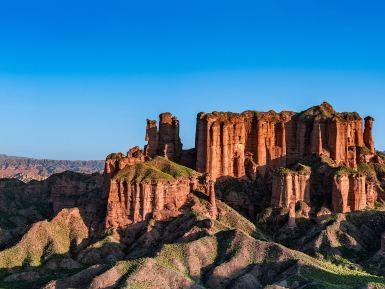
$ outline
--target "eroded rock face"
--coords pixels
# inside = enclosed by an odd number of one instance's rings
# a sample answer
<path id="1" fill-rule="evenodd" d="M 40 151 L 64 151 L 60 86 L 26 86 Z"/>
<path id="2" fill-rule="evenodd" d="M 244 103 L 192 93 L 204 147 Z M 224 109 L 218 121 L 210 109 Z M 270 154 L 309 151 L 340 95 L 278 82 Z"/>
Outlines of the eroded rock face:
<path id="1" fill-rule="evenodd" d="M 171 216 L 175 216 L 179 214 L 178 209 L 186 203 L 190 190 L 190 180 L 186 179 L 173 181 L 145 182 L 131 182 L 125 178 L 121 179 L 115 179 L 111 181 L 107 209 L 107 213 L 106 228 L 112 227 L 114 228 L 123 227 L 138 222 L 143 221 L 151 217 L 160 220 Z"/>
<path id="2" fill-rule="evenodd" d="M 137 146 L 124 155 L 120 153 L 108 155 L 105 166 L 105 172 L 108 196 L 106 228 L 119 228 L 151 218 L 160 219 L 177 214 L 179 209 L 186 201 L 191 190 L 197 187 L 197 180 L 188 175 L 177 177 L 155 162 L 155 167 L 149 166 L 155 159 L 183 164 L 195 169 L 200 173 L 208 174 L 211 182 L 223 177 L 241 178 L 258 184 L 265 192 L 267 196 L 271 195 L 269 202 L 272 206 L 287 209 L 293 208 L 299 202 L 312 206 L 313 186 L 316 195 L 325 201 L 322 205 L 330 207 L 336 212 L 345 212 L 359 210 L 372 206 L 377 199 L 378 193 L 377 183 L 359 173 L 349 174 L 345 176 L 328 175 L 321 180 L 326 184 L 314 185 L 314 176 L 310 168 L 304 171 L 293 171 L 292 168 L 311 158 L 327 159 L 327 170 L 331 172 L 340 166 L 355 169 L 362 163 L 366 164 L 376 159 L 372 134 L 373 120 L 370 116 L 365 119 L 365 131 L 362 118 L 356 113 L 338 113 L 327 102 L 299 113 L 285 111 L 278 113 L 273 111 L 265 112 L 248 111 L 241 113 L 219 112 L 197 114 L 196 147 L 189 150 L 182 150 L 182 145 L 179 135 L 179 121 L 170 113 L 162 113 L 159 117 L 159 124 L 153 120 L 147 120 L 146 137 L 147 144 L 143 151 Z M 215 217 L 215 193 L 208 181 L 204 189 L 214 204 L 212 213 Z M 273 173 L 280 168 L 285 168 L 279 173 Z M 175 166 L 169 162 L 168 167 Z"/>
<path id="3" fill-rule="evenodd" d="M 374 142 L 372 132 L 374 119 L 371 117 L 366 117 L 365 120 L 364 138 L 364 142 L 366 147 L 369 148 L 371 154 L 373 154 L 375 153 Z"/>
<path id="4" fill-rule="evenodd" d="M 283 172 L 281 171 L 274 174 L 273 177 L 272 190 L 271 205 L 274 207 L 285 208 L 289 209 L 291 205 L 295 204 L 301 201 L 310 204 L 310 171 L 306 172 L 297 172 L 293 171 L 289 172 Z"/>
<path id="5" fill-rule="evenodd" d="M 182 144 L 179 135 L 179 122 L 177 118 L 170 113 L 163 113 L 159 115 L 159 131 L 157 127 L 157 122 L 154 120 L 147 120 L 146 136 L 146 140 L 148 143 L 145 149 L 146 155 L 152 158 L 156 156 L 161 156 L 165 157 L 170 160 L 174 161 L 178 161 L 181 159 L 182 149 Z"/>
<path id="6" fill-rule="evenodd" d="M 286 133 L 285 124 L 292 117 L 293 113 L 285 112 L 278 114 L 274 112 L 260 113 L 248 111 L 241 114 L 229 113 L 218 113 L 216 112 L 208 114 L 202 113 L 198 114 L 197 121 L 196 148 L 197 153 L 196 168 L 199 172 L 207 172 L 215 179 L 221 176 L 228 176 L 241 177 L 245 175 L 245 161 L 247 157 L 254 162 L 258 168 L 263 169 L 267 166 L 285 166 L 286 147 Z"/>
<path id="7" fill-rule="evenodd" d="M 105 214 L 105 206 L 106 202 L 103 175 L 97 173 L 89 175 L 71 172 L 67 171 L 59 174 L 56 174 L 43 181 L 34 181 L 26 183 L 12 179 L 1 179 L 0 184 L 0 214 L 10 221 L 0 223 L 0 228 L 6 230 L 0 239 L 0 247 L 8 243 L 12 243 L 13 238 L 17 238 L 31 224 L 45 219 L 49 219 L 56 215 L 65 208 L 78 208 L 81 215 L 90 232 L 97 233 L 103 231 L 103 226 L 99 226 L 103 221 Z"/>
<path id="8" fill-rule="evenodd" d="M 332 203 L 332 207 L 335 212 L 340 213 L 344 213 L 353 211 L 362 210 L 366 208 L 374 208 L 374 203 L 377 198 L 377 189 L 376 184 L 372 181 L 367 179 L 366 176 L 355 174 L 348 175 L 348 174 L 334 176 L 333 182 Z"/>
<path id="9" fill-rule="evenodd" d="M 295 163 L 312 154 L 320 155 L 324 154 L 328 156 L 339 165 L 356 166 L 357 156 L 357 147 L 368 146 L 369 150 L 374 151 L 373 141 L 371 135 L 372 119 L 368 118 L 366 122 L 365 143 L 364 142 L 363 125 L 361 117 L 356 113 L 338 113 L 327 102 L 300 113 L 288 112 L 277 113 L 273 111 L 267 112 L 254 112 L 248 111 L 240 114 L 215 112 L 207 114 L 203 113 L 198 114 L 197 121 L 196 148 L 197 154 L 196 169 L 200 172 L 208 172 L 215 178 L 223 176 L 230 176 L 241 177 L 245 175 L 245 162 L 247 155 L 251 155 L 257 170 L 264 170 L 276 167 L 284 167 Z"/>
<path id="10" fill-rule="evenodd" d="M 197 174 L 192 170 L 174 163 L 163 157 L 157 157 L 151 160 L 149 159 L 145 160 L 142 151 L 137 151 L 134 158 L 129 152 L 127 156 L 119 155 L 119 158 L 107 158 L 106 163 L 106 173 L 108 188 L 107 215 L 105 223 L 106 229 L 113 228 L 113 229 L 122 228 L 132 224 L 153 218 L 156 220 L 166 219 L 179 214 L 179 209 L 186 203 L 190 190 L 194 188 L 197 181 Z M 111 166 L 111 163 L 116 165 Z"/>

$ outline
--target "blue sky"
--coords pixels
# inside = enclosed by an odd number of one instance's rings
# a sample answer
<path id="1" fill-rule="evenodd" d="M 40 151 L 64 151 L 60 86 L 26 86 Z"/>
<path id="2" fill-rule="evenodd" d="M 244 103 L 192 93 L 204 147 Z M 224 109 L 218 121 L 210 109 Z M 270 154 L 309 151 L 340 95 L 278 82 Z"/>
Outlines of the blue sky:
<path id="1" fill-rule="evenodd" d="M 299 111 L 327 100 L 339 111 L 358 111 L 362 116 L 371 115 L 375 116 L 375 136 L 377 149 L 385 149 L 385 1 L 320 1 L 128 1 L 12 1 L 0 2 L 0 128 L 1 132 L 0 153 L 58 159 L 102 159 L 112 151 L 126 151 L 131 146 L 144 143 L 145 118 L 156 118 L 160 112 L 171 111 L 179 117 L 182 126 L 181 133 L 186 148 L 193 147 L 196 115 L 199 111 L 223 110 L 228 111 L 283 109 Z"/>

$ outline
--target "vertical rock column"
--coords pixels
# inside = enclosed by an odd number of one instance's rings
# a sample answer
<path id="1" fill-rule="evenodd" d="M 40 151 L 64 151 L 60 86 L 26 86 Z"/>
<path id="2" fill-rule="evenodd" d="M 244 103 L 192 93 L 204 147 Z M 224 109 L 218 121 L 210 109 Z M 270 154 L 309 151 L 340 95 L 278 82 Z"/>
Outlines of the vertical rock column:
<path id="1" fill-rule="evenodd" d="M 366 207 L 369 208 L 374 208 L 376 200 L 378 195 L 376 186 L 375 182 L 369 181 L 367 181 L 366 184 Z"/>
<path id="2" fill-rule="evenodd" d="M 141 204 L 142 210 L 142 220 L 146 220 L 147 216 L 151 213 L 152 210 L 151 201 L 152 185 L 148 183 L 143 183 L 142 186 L 143 189 L 142 190 L 143 195 L 141 201 L 142 199 L 142 206 Z"/>
<path id="3" fill-rule="evenodd" d="M 211 208 L 211 217 L 214 219 L 218 218 L 217 217 L 217 208 L 216 204 L 215 187 L 215 183 L 214 181 L 210 181 L 209 184 L 209 197 Z"/>
<path id="4" fill-rule="evenodd" d="M 134 190 L 133 194 L 134 198 L 133 203 L 134 203 L 133 222 L 138 222 L 140 219 L 140 207 L 141 203 L 140 202 L 140 198 L 142 187 L 140 183 L 136 182 L 133 185 Z"/>
<path id="5" fill-rule="evenodd" d="M 345 213 L 350 211 L 349 206 L 348 208 L 349 184 L 349 177 L 346 175 L 338 175 L 333 177 L 332 203 L 332 207 L 334 212 L 339 213 Z"/>
<path id="6" fill-rule="evenodd" d="M 236 177 L 241 177 L 245 175 L 245 126 L 243 118 L 238 118 L 237 117 L 236 122 L 234 129 L 234 137 L 233 141 L 234 145 L 233 162 L 233 173 L 232 175 Z"/>
<path id="7" fill-rule="evenodd" d="M 202 112 L 197 115 L 196 133 L 195 138 L 196 160 L 196 170 L 201 173 L 207 172 L 208 167 L 208 162 L 209 132 L 209 124 L 206 115 Z"/>
<path id="8" fill-rule="evenodd" d="M 216 120 L 212 125 L 210 129 L 210 151 L 209 156 L 210 154 L 209 163 L 209 174 L 215 179 L 221 175 L 222 168 L 221 153 L 222 152 L 221 145 L 221 138 L 220 134 L 221 130 L 220 127 L 220 123 Z"/>
<path id="9" fill-rule="evenodd" d="M 293 202 L 289 204 L 289 208 L 288 223 L 288 227 L 291 228 L 295 227 L 296 225 L 296 219 L 295 206 L 295 202 L 294 204 Z"/>
<path id="10" fill-rule="evenodd" d="M 179 135 L 179 120 L 170 113 L 163 113 L 159 115 L 159 133 L 158 131 L 159 139 L 159 154 L 173 161 L 179 161 L 181 156 L 182 148 L 182 144 Z"/>
<path id="11" fill-rule="evenodd" d="M 366 208 L 366 176 L 352 175 L 349 178 L 349 195 L 348 204 L 351 212 L 352 211 L 362 210 Z"/>
<path id="12" fill-rule="evenodd" d="M 365 146 L 369 149 L 371 154 L 373 154 L 375 153 L 374 142 L 373 138 L 372 131 L 374 120 L 372 117 L 369 116 L 365 118 L 365 123 L 364 136 L 364 140 Z"/>
<path id="13" fill-rule="evenodd" d="M 147 119 L 146 135 L 145 140 L 147 141 L 147 145 L 145 147 L 145 154 L 150 157 L 152 158 L 158 155 L 158 148 L 159 150 L 157 123 L 155 120 L 151 120 Z"/>
<path id="14" fill-rule="evenodd" d="M 266 151 L 266 136 L 265 138 L 266 132 L 265 133 L 266 128 L 266 124 L 263 120 L 258 120 L 257 127 L 257 165 L 260 166 L 265 166 L 267 162 Z"/>
<path id="15" fill-rule="evenodd" d="M 333 160 L 338 164 L 347 164 L 348 160 L 348 131 L 349 123 L 344 122 L 336 118 L 336 119 L 333 120 L 335 127 L 334 135 L 328 136 L 334 139 L 334 145 L 335 151 L 331 155 Z"/>
<path id="16" fill-rule="evenodd" d="M 155 201 L 154 218 L 157 219 L 158 212 L 161 212 L 164 208 L 164 187 L 163 183 L 157 182 L 155 185 Z"/>
<path id="17" fill-rule="evenodd" d="M 312 153 L 314 153 L 319 156 L 323 153 L 322 138 L 321 126 L 319 122 L 315 121 L 313 126 L 312 141 Z"/>
<path id="18" fill-rule="evenodd" d="M 287 153 L 286 138 L 286 129 L 285 124 L 283 121 L 276 124 L 277 128 L 276 131 L 279 133 L 276 133 L 275 138 L 277 139 L 276 144 L 277 144 L 275 157 L 280 161 L 276 162 L 277 166 L 282 167 L 286 167 L 286 157 Z"/>
<path id="19" fill-rule="evenodd" d="M 228 142 L 230 141 L 229 136 L 229 131 L 231 128 L 231 124 L 230 124 L 226 122 L 221 126 L 221 134 L 222 154 L 222 174 L 226 176 L 230 174 L 230 171 L 232 171 L 230 162 L 231 158 L 230 155 L 231 147 L 230 149 L 231 144 Z"/>

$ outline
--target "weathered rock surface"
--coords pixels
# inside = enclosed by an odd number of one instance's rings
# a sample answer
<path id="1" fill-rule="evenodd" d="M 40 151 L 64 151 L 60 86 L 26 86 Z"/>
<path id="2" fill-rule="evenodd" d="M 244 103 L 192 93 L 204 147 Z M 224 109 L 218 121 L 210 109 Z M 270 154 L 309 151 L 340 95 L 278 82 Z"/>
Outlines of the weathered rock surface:
<path id="1" fill-rule="evenodd" d="M 169 113 L 160 114 L 159 131 L 155 120 L 147 120 L 146 139 L 148 143 L 143 152 L 138 148 L 134 149 L 135 153 L 126 156 L 115 154 L 108 158 L 106 164 L 106 175 L 114 174 L 114 170 L 158 156 L 186 165 L 202 173 L 208 173 L 213 181 L 225 177 L 243 178 L 261 184 L 258 188 L 265 191 L 266 196 L 271 195 L 269 202 L 273 207 L 289 208 L 291 204 L 303 202 L 310 206 L 314 204 L 314 194 L 328 201 L 324 205 L 339 213 L 373 207 L 375 201 L 385 196 L 377 179 L 365 177 L 365 173 L 356 171 L 363 165 L 384 164 L 384 159 L 376 154 L 372 132 L 374 119 L 370 117 L 365 118 L 365 126 L 358 113 L 337 113 L 329 103 L 324 103 L 299 113 L 285 111 L 278 113 L 271 111 L 267 112 L 247 111 L 240 113 L 221 112 L 199 113 L 197 117 L 195 149 L 183 151 L 179 135 L 179 121 Z M 300 173 L 276 174 L 277 169 L 288 172 L 294 167 L 301 166 L 301 162 L 308 163 L 308 159 L 317 157 L 329 165 L 327 170 L 331 171 L 335 168 L 347 168 L 346 177 L 330 174 L 322 180 L 323 184 L 317 183 L 319 179 L 311 170 L 305 174 Z M 114 188 L 125 185 L 114 183 Z M 130 190 L 135 191 L 136 185 Z"/>
<path id="2" fill-rule="evenodd" d="M 103 221 L 105 217 L 106 205 L 106 193 L 104 187 L 103 175 L 97 173 L 89 175 L 71 172 L 64 172 L 59 174 L 56 174 L 43 181 L 34 181 L 27 183 L 12 179 L 0 179 L 0 230 L 3 232 L 0 237 L 0 248 L 16 241 L 28 228 L 32 224 L 39 221 L 52 218 L 65 208 L 78 208 L 81 215 L 89 230 L 94 233 L 103 232 Z"/>
<path id="3" fill-rule="evenodd" d="M 385 172 L 385 157 L 375 151 L 372 134 L 373 118 L 365 118 L 365 129 L 359 115 L 355 113 L 337 113 L 327 102 L 300 113 L 286 112 L 259 112 L 198 114 L 196 148 L 184 152 L 179 135 L 179 121 L 169 113 L 160 114 L 159 129 L 156 121 L 148 121 L 146 136 L 148 143 L 144 150 L 134 146 L 127 154 L 117 153 L 109 155 L 106 160 L 104 178 L 101 174 L 85 175 L 68 172 L 56 175 L 42 182 L 25 183 L 7 179 L 0 182 L 0 287 L 15 288 L 21 284 L 23 288 L 110 288 L 234 289 L 277 288 L 381 288 L 385 283 L 383 265 L 385 261 L 380 235 L 384 232 L 385 216 L 379 207 L 384 196 Z M 199 173 L 180 164 L 199 169 Z"/>
<path id="4" fill-rule="evenodd" d="M 47 289 L 58 288 L 140 288 L 159 289 L 166 288 L 185 289 L 266 288 L 305 288 L 310 286 L 314 288 L 357 288 L 371 284 L 385 284 L 384 278 L 367 274 L 366 272 L 339 267 L 267 240 L 267 237 L 250 222 L 221 201 L 217 200 L 217 217 L 213 220 L 209 195 L 191 195 L 185 213 L 169 220 L 153 223 L 149 220 L 146 230 L 140 233 L 122 249 L 127 255 L 123 254 L 116 260 L 103 257 L 103 247 L 110 247 L 105 252 L 118 252 L 111 248 L 112 243 L 118 245 L 122 242 L 110 236 L 92 244 L 91 239 L 80 239 L 69 246 L 59 246 L 62 253 L 69 250 L 65 258 L 56 259 L 54 255 L 46 255 L 50 250 L 44 254 L 47 258 L 41 258 L 41 267 L 27 268 L 16 268 L 7 273 L 1 284 L 6 288 L 15 288 L 22 285 L 26 288 L 42 288 Z M 62 222 L 61 228 L 66 228 L 65 238 L 73 238 L 80 227 L 80 214 L 75 210 L 65 210 L 48 223 Z M 370 236 L 369 231 L 376 238 L 376 226 L 381 227 L 381 222 L 367 223 L 368 229 L 361 236 Z M 71 244 L 71 242 L 54 241 L 63 234 L 52 229 L 52 239 L 55 244 Z M 355 232 L 347 225 L 345 232 L 351 236 Z M 93 262 L 89 262 L 88 256 L 98 256 Z M 56 275 L 55 266 L 64 268 Z M 37 248 L 50 248 L 46 246 L 33 246 Z M 295 228 L 290 231 L 295 232 L 299 228 Z M 85 248 L 83 244 L 91 244 Z"/>
<path id="5" fill-rule="evenodd" d="M 372 135 L 372 119 L 367 117 L 364 143 L 363 125 L 361 117 L 356 113 L 337 113 L 327 102 L 319 106 L 313 107 L 301 113 L 287 112 L 277 113 L 273 111 L 267 112 L 257 112 L 247 111 L 241 114 L 212 112 L 208 114 L 202 113 L 198 114 L 197 121 L 196 146 L 197 156 L 196 169 L 200 172 L 208 172 L 215 178 L 222 176 L 233 176 L 240 177 L 245 175 L 245 160 L 247 154 L 251 155 L 258 171 L 273 167 L 283 167 L 293 164 L 314 153 L 320 155 L 324 154 L 328 156 L 338 165 L 355 166 L 357 159 L 357 148 L 366 145 L 374 154 L 374 147 Z"/>
<path id="6" fill-rule="evenodd" d="M 116 229 L 152 218 L 159 220 L 178 215 L 178 210 L 186 203 L 188 196 L 197 180 L 198 174 L 192 170 L 172 162 L 165 158 L 161 157 L 155 157 L 154 159 L 145 161 L 140 158 L 134 158 L 135 161 L 127 161 L 132 159 L 129 155 L 126 157 L 121 157 L 118 161 L 114 159 L 108 158 L 106 162 L 106 168 L 110 168 L 106 171 L 108 186 L 108 197 L 107 206 L 106 229 L 112 228 Z M 116 164 L 113 168 L 109 165 L 111 162 Z"/>
<path id="7" fill-rule="evenodd" d="M 182 144 L 179 135 L 179 122 L 177 118 L 170 113 L 163 113 L 159 115 L 159 131 L 157 127 L 157 122 L 154 120 L 147 120 L 146 139 L 148 143 L 145 149 L 146 155 L 152 158 L 156 156 L 162 156 L 173 161 L 180 161 L 181 156 L 182 152 Z"/>
<path id="8" fill-rule="evenodd" d="M 343 174 L 334 176 L 332 199 L 332 207 L 335 212 L 344 213 L 352 211 L 362 210 L 366 208 L 373 208 L 374 204 L 377 199 L 377 186 L 376 182 L 368 180 L 365 175 L 353 174 Z"/>
<path id="9" fill-rule="evenodd" d="M 273 174 L 272 192 L 271 201 L 271 205 L 274 207 L 284 208 L 288 208 L 292 205 L 294 205 L 302 201 L 306 203 L 310 204 L 310 176 L 311 172 L 310 168 L 303 167 L 302 171 L 279 170 Z"/>

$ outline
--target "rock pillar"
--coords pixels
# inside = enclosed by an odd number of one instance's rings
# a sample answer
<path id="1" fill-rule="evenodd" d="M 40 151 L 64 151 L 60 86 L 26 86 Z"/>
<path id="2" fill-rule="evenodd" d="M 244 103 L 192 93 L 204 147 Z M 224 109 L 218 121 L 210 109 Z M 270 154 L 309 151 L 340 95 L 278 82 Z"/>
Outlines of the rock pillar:
<path id="1" fill-rule="evenodd" d="M 365 123 L 364 136 L 364 140 L 365 146 L 369 149 L 371 154 L 373 154 L 375 153 L 374 142 L 372 132 L 374 120 L 372 117 L 369 116 L 365 118 Z"/>
<path id="2" fill-rule="evenodd" d="M 210 181 L 209 184 L 209 197 L 211 208 L 211 217 L 214 219 L 218 218 L 217 217 L 217 209 L 216 202 L 215 189 L 215 185 L 214 181 Z"/>

